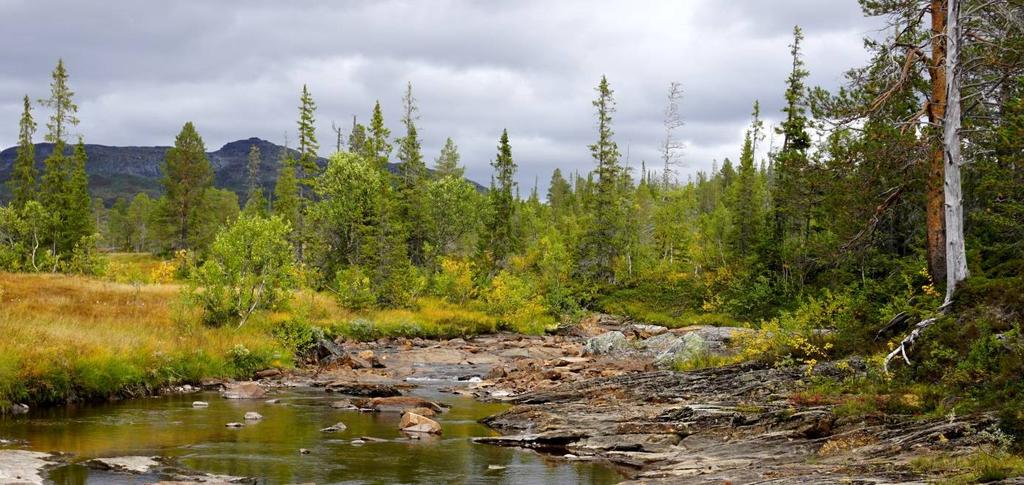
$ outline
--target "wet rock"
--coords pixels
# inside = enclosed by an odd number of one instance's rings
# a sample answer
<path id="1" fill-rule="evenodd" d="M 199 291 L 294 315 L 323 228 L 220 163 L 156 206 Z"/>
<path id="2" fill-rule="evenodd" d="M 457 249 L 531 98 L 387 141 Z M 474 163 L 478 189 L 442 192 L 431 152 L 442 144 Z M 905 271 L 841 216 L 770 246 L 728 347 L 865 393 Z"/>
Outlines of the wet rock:
<path id="1" fill-rule="evenodd" d="M 350 441 L 350 444 L 358 446 L 358 445 L 362 445 L 366 443 L 367 442 L 361 439 L 357 438 Z"/>
<path id="2" fill-rule="evenodd" d="M 610 331 L 587 340 L 585 346 L 585 353 L 591 355 L 599 355 L 620 354 L 625 353 L 631 350 L 631 346 L 623 333 L 618 331 Z"/>
<path id="3" fill-rule="evenodd" d="M 268 399 L 264 401 L 266 404 L 278 404 L 280 403 L 280 399 L 274 398 L 270 399 Z"/>
<path id="4" fill-rule="evenodd" d="M 408 409 L 417 407 L 430 409 L 437 414 L 441 412 L 445 409 L 440 405 L 434 402 L 415 396 L 395 396 L 391 397 L 380 397 L 368 399 L 356 399 L 352 401 L 355 406 L 362 409 L 371 409 L 376 411 L 397 412 L 403 412 Z"/>
<path id="5" fill-rule="evenodd" d="M 251 412 L 246 412 L 244 416 L 244 420 L 249 421 L 255 421 L 262 420 L 263 416 L 257 412 L 249 411 Z"/>
<path id="6" fill-rule="evenodd" d="M 311 453 L 310 450 L 309 450 L 305 448 L 300 448 L 299 451 L 300 454 L 309 454 Z"/>
<path id="7" fill-rule="evenodd" d="M 322 429 L 319 431 L 330 433 L 339 432 L 343 431 L 347 429 L 347 425 L 341 422 L 339 422 L 331 426 Z"/>
<path id="8" fill-rule="evenodd" d="M 195 401 L 191 404 L 193 408 L 205 408 L 209 406 L 209 403 L 204 401 Z"/>
<path id="9" fill-rule="evenodd" d="M 27 404 L 16 403 L 11 406 L 9 410 L 11 414 L 19 415 L 20 414 L 26 414 L 29 412 L 30 408 Z"/>
<path id="10" fill-rule="evenodd" d="M 402 431 L 409 432 L 437 434 L 441 434 L 441 427 L 439 423 L 427 417 L 410 412 L 406 412 L 402 417 L 399 427 Z"/>
<path id="11" fill-rule="evenodd" d="M 225 427 L 230 428 L 240 428 L 244 427 L 244 424 L 239 422 L 230 422 L 225 424 Z"/>
<path id="12" fill-rule="evenodd" d="M 347 399 L 340 400 L 334 401 L 330 403 L 330 407 L 336 409 L 343 409 L 354 410 L 358 408 L 353 402 Z"/>
<path id="13" fill-rule="evenodd" d="M 485 379 L 490 380 L 494 380 L 502 378 L 508 376 L 508 371 L 504 365 L 497 365 L 492 367 L 485 376 Z"/>
<path id="14" fill-rule="evenodd" d="M 430 408 L 420 407 L 416 407 L 405 411 L 427 417 L 433 417 L 437 415 L 437 412 Z"/>
<path id="15" fill-rule="evenodd" d="M 370 383 L 346 381 L 337 381 L 326 384 L 326 391 L 354 396 L 371 397 L 381 397 L 400 396 L 401 392 L 392 385 L 381 383 Z"/>
<path id="16" fill-rule="evenodd" d="M 614 435 L 594 436 L 586 438 L 568 446 L 568 449 L 584 454 L 592 454 L 596 452 L 621 451 L 640 451 L 652 453 L 664 452 L 668 451 L 682 439 L 678 434 L 616 434 Z"/>
<path id="17" fill-rule="evenodd" d="M 98 458 L 87 461 L 86 465 L 92 468 L 104 470 L 111 470 L 139 474 L 147 473 L 152 468 L 159 466 L 161 464 L 151 457 L 139 456 L 127 456 L 123 457 Z"/>
<path id="18" fill-rule="evenodd" d="M 241 382 L 226 384 L 221 396 L 227 399 L 260 399 L 266 397 L 267 391 L 257 383 L 252 381 Z"/>

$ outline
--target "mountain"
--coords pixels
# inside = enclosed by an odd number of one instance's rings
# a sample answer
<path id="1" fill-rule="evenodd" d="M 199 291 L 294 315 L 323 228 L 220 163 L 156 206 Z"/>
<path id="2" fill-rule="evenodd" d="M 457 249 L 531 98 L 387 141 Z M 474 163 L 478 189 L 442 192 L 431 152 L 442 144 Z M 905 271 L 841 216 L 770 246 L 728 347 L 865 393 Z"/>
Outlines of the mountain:
<path id="1" fill-rule="evenodd" d="M 113 146 L 86 144 L 85 148 L 88 158 L 86 169 L 89 176 L 89 187 L 93 197 L 100 197 L 108 207 L 119 197 L 130 198 L 140 192 L 146 192 L 155 197 L 161 195 L 161 169 L 168 146 Z M 252 138 L 230 142 L 215 151 L 208 152 L 207 156 L 215 173 L 214 183 L 216 187 L 228 189 L 240 195 L 240 201 L 244 200 L 249 150 L 255 144 L 261 151 L 262 159 L 260 179 L 266 194 L 272 194 L 284 147 L 262 139 Z M 10 195 L 6 182 L 9 178 L 16 153 L 16 146 L 0 151 L 0 201 L 6 202 Z M 36 162 L 41 175 L 43 168 L 43 161 L 53 150 L 53 143 L 40 143 L 35 145 Z M 399 165 L 391 163 L 388 168 L 391 172 L 396 173 Z M 323 167 L 328 162 L 325 158 L 319 158 L 318 163 Z M 293 158 L 298 158 L 298 151 L 289 148 Z M 485 188 L 471 181 L 480 191 Z"/>

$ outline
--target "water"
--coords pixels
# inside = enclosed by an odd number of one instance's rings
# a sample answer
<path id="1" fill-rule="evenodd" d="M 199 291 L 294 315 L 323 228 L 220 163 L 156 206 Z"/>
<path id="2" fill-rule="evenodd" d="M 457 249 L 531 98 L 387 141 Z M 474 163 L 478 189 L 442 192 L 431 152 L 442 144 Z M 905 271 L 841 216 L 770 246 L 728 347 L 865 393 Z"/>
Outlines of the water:
<path id="1" fill-rule="evenodd" d="M 101 405 L 40 410 L 25 417 L 0 418 L 0 439 L 24 440 L 32 450 L 69 452 L 74 455 L 72 464 L 55 469 L 49 476 L 54 483 L 146 483 L 162 477 L 158 474 L 139 477 L 93 470 L 79 464 L 91 458 L 123 456 L 165 456 L 186 468 L 207 473 L 260 478 L 260 483 L 425 483 L 508 484 L 615 483 L 623 477 L 610 468 L 591 463 L 556 460 L 528 451 L 472 443 L 471 438 L 495 434 L 476 420 L 502 410 L 504 405 L 485 403 L 427 390 L 416 392 L 423 397 L 448 404 L 451 408 L 435 418 L 443 426 L 443 435 L 409 441 L 398 429 L 400 413 L 365 413 L 330 408 L 329 403 L 339 397 L 312 390 L 294 390 L 271 397 L 280 398 L 278 405 L 258 400 L 226 400 L 213 393 L 143 399 Z M 242 422 L 246 411 L 257 411 L 265 418 L 239 429 L 225 428 L 227 422 Z M 347 431 L 326 434 L 319 430 L 339 422 L 347 424 Z M 365 436 L 388 440 L 353 445 L 352 440 Z M 192 408 L 193 400 L 208 401 L 208 408 Z M 299 454 L 303 447 L 310 454 Z"/>

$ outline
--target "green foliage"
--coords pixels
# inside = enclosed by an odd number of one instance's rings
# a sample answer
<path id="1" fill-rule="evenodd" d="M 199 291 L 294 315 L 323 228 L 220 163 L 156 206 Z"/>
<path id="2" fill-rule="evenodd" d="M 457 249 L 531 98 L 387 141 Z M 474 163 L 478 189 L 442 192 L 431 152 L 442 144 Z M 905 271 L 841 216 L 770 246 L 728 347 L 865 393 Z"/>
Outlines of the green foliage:
<path id="1" fill-rule="evenodd" d="M 214 325 L 237 321 L 240 327 L 256 311 L 273 308 L 283 302 L 295 285 L 292 250 L 287 238 L 289 226 L 279 218 L 266 219 L 255 217 L 243 217 L 218 235 L 211 248 L 209 257 L 190 277 L 189 297 L 204 309 L 206 323 Z"/>
<path id="2" fill-rule="evenodd" d="M 165 193 L 165 201 L 161 204 L 162 218 L 172 250 L 201 248 L 196 239 L 196 234 L 206 215 L 204 204 L 206 193 L 212 186 L 213 171 L 207 159 L 205 145 L 192 122 L 186 122 L 177 136 L 173 147 L 167 151 L 162 172 L 164 176 L 162 181 Z"/>
<path id="3" fill-rule="evenodd" d="M 337 298 L 340 304 L 349 309 L 366 309 L 375 306 L 378 300 L 378 296 L 375 292 L 369 277 L 359 266 L 351 266 L 337 271 L 335 283 L 337 287 Z"/>
<path id="4" fill-rule="evenodd" d="M 488 194 L 488 209 L 481 241 L 481 248 L 486 262 L 492 270 L 502 268 L 506 265 L 508 259 L 518 247 L 519 237 L 515 230 L 516 205 L 513 193 L 516 186 L 515 175 L 517 167 L 513 159 L 507 130 L 503 130 L 499 140 L 497 156 L 491 164 L 494 169 L 495 175 L 492 180 L 492 187 Z"/>
<path id="5" fill-rule="evenodd" d="M 545 306 L 543 298 L 539 295 L 533 283 L 529 280 L 506 271 L 501 271 L 492 281 L 484 296 L 484 300 L 488 313 L 496 317 L 501 325 L 517 332 L 529 334 L 541 334 L 546 330 L 554 328 L 556 323 Z"/>
<path id="6" fill-rule="evenodd" d="M 297 355 L 306 355 L 313 349 L 320 340 L 328 338 L 328 334 L 323 328 L 313 325 L 308 321 L 304 319 L 291 319 L 279 323 L 272 327 L 271 332 L 273 336 L 281 342 L 284 346 L 293 351 Z"/>
<path id="7" fill-rule="evenodd" d="M 16 157 L 12 167 L 11 179 L 7 182 L 12 194 L 12 205 L 16 208 L 21 208 L 28 202 L 37 198 L 37 185 L 38 172 L 36 168 L 34 144 L 32 138 L 36 129 L 36 124 L 31 115 L 31 104 L 27 95 L 23 99 L 23 110 L 19 125 L 19 136 Z"/>

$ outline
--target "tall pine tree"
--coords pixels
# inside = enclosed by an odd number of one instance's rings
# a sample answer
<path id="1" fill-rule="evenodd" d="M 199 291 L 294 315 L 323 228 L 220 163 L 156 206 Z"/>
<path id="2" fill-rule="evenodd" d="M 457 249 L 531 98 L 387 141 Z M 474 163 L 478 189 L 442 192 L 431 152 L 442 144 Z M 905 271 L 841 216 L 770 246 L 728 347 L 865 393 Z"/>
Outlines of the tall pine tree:
<path id="1" fill-rule="evenodd" d="M 459 165 L 460 161 L 460 156 L 457 146 L 450 136 L 446 140 L 441 150 L 439 155 L 435 161 L 434 174 L 436 178 L 443 178 L 449 176 L 460 178 L 464 177 L 464 168 Z"/>
<path id="2" fill-rule="evenodd" d="M 192 122 L 186 122 L 176 138 L 174 146 L 166 152 L 163 170 L 163 183 L 166 200 L 163 217 L 168 228 L 172 250 L 195 249 L 197 230 L 204 218 L 203 205 L 207 191 L 212 188 L 213 171 L 207 157 L 204 143 Z"/>
<path id="3" fill-rule="evenodd" d="M 401 121 L 406 129 L 406 135 L 398 140 L 398 158 L 401 164 L 399 189 L 400 207 L 400 216 L 407 225 L 408 247 L 408 255 L 414 264 L 422 266 L 426 263 L 424 245 L 429 239 L 427 170 L 421 152 L 421 146 L 415 122 L 418 117 L 416 104 L 413 96 L 411 82 L 403 98 L 404 113 Z"/>
<path id="4" fill-rule="evenodd" d="M 245 208 L 245 213 L 251 215 L 267 216 L 266 202 L 260 177 L 262 158 L 261 152 L 258 146 L 254 144 L 250 146 L 247 161 L 247 188 Z"/>
<path id="5" fill-rule="evenodd" d="M 584 273 L 600 281 L 612 282 L 615 276 L 614 267 L 615 259 L 621 253 L 622 239 L 624 235 L 625 218 L 623 198 L 624 185 L 620 182 L 625 174 L 619 160 L 620 154 L 617 145 L 612 138 L 612 114 L 616 111 L 613 93 L 604 75 L 596 89 L 598 96 L 592 103 L 597 115 L 598 141 L 588 146 L 597 165 L 596 172 L 598 178 L 590 208 L 591 218 L 589 230 L 585 236 L 582 261 Z"/>
<path id="6" fill-rule="evenodd" d="M 391 134 L 389 129 L 385 126 L 381 107 L 378 100 L 374 107 L 367 135 L 362 144 L 361 154 L 374 164 L 379 170 L 386 171 L 392 147 L 388 140 Z"/>
<path id="7" fill-rule="evenodd" d="M 494 170 L 489 198 L 490 209 L 481 240 L 485 254 L 489 255 L 488 262 L 492 272 L 505 267 L 509 258 L 515 251 L 518 245 L 518 239 L 515 229 L 515 220 L 517 203 L 513 194 L 516 186 L 515 175 L 517 167 L 513 159 L 507 130 L 503 130 L 498 146 L 497 156 L 491 164 Z"/>
<path id="8" fill-rule="evenodd" d="M 12 194 L 12 205 L 20 210 L 28 201 L 37 199 L 37 185 L 38 172 L 36 168 L 35 153 L 33 138 L 36 128 L 31 112 L 32 107 L 27 94 L 23 99 L 23 111 L 19 123 L 19 136 L 16 157 L 13 164 L 11 178 L 8 183 Z"/>

